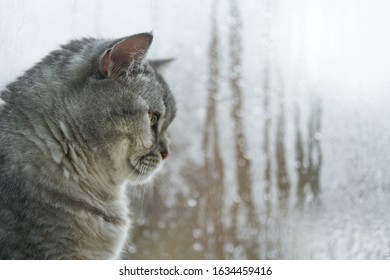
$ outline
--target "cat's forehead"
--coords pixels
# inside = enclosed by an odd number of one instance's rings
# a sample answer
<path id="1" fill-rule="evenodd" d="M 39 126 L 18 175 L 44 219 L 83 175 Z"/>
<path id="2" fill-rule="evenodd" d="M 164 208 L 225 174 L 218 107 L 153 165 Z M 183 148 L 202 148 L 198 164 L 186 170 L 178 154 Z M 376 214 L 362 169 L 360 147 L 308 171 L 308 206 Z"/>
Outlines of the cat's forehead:
<path id="1" fill-rule="evenodd" d="M 135 95 L 141 97 L 145 101 L 148 106 L 150 111 L 157 111 L 162 114 L 166 114 L 166 106 L 164 100 L 166 95 L 169 94 L 168 90 L 164 84 L 156 77 L 155 73 L 150 73 L 140 74 L 128 81 L 129 84 L 130 94 Z"/>

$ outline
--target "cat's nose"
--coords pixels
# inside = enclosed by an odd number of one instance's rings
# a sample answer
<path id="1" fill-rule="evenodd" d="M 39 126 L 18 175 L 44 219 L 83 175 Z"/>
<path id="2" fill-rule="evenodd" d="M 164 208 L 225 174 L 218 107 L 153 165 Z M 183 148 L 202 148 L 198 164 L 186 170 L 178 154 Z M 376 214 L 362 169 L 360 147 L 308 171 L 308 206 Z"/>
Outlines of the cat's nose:
<path id="1" fill-rule="evenodd" d="M 169 155 L 169 148 L 168 143 L 169 145 L 169 139 L 168 139 L 165 134 L 164 137 L 161 137 L 159 143 L 159 150 L 163 160 L 165 160 Z"/>
<path id="2" fill-rule="evenodd" d="M 168 151 L 164 151 L 166 150 L 162 151 L 161 150 L 161 155 L 163 160 L 165 160 L 168 156 L 169 155 Z"/>

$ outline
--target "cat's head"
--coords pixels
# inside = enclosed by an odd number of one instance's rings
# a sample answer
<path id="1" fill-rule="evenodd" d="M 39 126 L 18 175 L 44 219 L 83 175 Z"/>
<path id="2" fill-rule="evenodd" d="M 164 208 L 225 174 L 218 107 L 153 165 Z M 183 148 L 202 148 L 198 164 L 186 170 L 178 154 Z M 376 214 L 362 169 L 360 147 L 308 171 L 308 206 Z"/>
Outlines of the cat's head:
<path id="1" fill-rule="evenodd" d="M 159 169 L 169 154 L 169 141 L 167 137 L 167 128 L 175 117 L 176 109 L 175 101 L 167 85 L 159 74 L 153 64 L 146 60 L 145 56 L 151 44 L 153 37 L 150 33 L 143 33 L 112 41 L 99 41 L 95 40 L 75 41 L 63 47 L 64 51 L 68 50 L 75 53 L 68 58 L 69 62 L 66 66 L 68 77 L 63 77 L 62 81 L 67 89 L 65 94 L 60 96 L 62 99 L 58 114 L 62 120 L 60 127 L 65 136 L 81 142 L 82 151 L 78 153 L 86 153 L 85 162 L 79 165 L 92 163 L 97 165 L 97 172 L 107 172 L 111 181 L 118 182 L 125 178 L 134 183 L 142 183 L 150 179 Z"/>

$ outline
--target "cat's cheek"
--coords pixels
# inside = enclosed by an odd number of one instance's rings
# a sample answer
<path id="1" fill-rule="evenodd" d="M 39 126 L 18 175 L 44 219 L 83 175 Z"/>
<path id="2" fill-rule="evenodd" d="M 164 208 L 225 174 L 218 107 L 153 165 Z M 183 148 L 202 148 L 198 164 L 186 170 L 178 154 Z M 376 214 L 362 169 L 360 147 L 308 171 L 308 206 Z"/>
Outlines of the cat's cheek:
<path id="1" fill-rule="evenodd" d="M 140 131 L 139 137 L 137 137 L 136 145 L 137 147 L 137 152 L 139 152 L 143 154 L 147 153 L 153 147 L 154 143 L 154 139 L 151 128 L 149 127 L 146 128 L 148 129 L 142 129 L 144 130 Z"/>
<path id="2" fill-rule="evenodd" d="M 104 158 L 108 159 L 104 164 L 104 168 L 110 176 L 115 183 L 120 183 L 127 179 L 128 175 L 132 170 L 130 160 L 131 150 L 131 141 L 128 139 L 121 139 L 116 143 L 108 147 L 104 153 Z"/>

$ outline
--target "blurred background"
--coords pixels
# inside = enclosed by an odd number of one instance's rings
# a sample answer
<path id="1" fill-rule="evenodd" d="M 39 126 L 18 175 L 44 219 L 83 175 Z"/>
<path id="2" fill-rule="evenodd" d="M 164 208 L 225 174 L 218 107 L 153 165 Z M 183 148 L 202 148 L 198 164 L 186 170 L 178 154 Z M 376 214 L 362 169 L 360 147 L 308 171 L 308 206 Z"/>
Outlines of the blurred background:
<path id="1" fill-rule="evenodd" d="M 162 173 L 151 186 L 131 188 L 134 229 L 124 257 L 130 259 L 388 259 L 390 255 L 390 171 L 390 55 L 390 3 L 385 0 L 171 0 L 98 0 L 94 1 L 46 0 L 0 0 L 0 58 L 1 62 L 0 88 L 4 87 L 51 51 L 72 39 L 84 37 L 119 37 L 152 30 L 155 36 L 149 58 L 177 58 L 162 72 L 178 101 L 178 115 L 170 128 L 171 154 Z"/>

